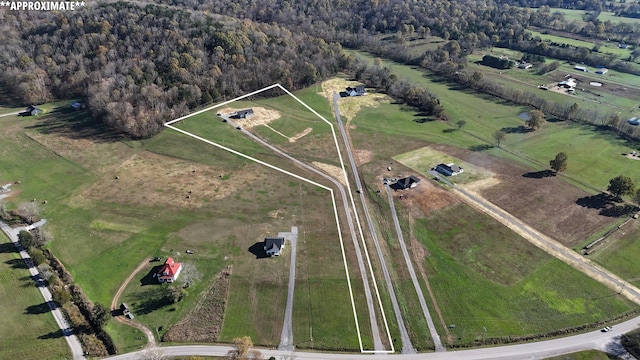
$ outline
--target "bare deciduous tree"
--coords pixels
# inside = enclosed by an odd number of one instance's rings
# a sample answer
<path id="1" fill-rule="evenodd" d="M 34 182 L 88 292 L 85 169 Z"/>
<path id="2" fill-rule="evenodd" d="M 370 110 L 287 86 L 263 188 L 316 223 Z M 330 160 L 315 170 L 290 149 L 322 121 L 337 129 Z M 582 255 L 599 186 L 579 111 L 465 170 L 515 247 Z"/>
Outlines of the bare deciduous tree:
<path id="1" fill-rule="evenodd" d="M 40 208 L 37 202 L 33 201 L 31 202 L 24 202 L 20 204 L 16 210 L 16 214 L 28 223 L 32 223 L 38 220 L 40 212 Z"/>
<path id="2" fill-rule="evenodd" d="M 189 287 L 192 284 L 200 279 L 201 275 L 193 263 L 183 263 L 183 267 L 180 276 L 179 280 L 181 285 L 185 288 Z"/>

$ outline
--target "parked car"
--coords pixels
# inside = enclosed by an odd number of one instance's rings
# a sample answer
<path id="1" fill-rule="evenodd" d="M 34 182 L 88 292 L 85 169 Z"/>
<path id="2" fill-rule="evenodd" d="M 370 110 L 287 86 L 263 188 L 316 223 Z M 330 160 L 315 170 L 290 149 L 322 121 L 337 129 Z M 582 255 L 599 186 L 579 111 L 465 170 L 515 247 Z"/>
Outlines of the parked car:
<path id="1" fill-rule="evenodd" d="M 612 330 L 612 327 L 611 326 L 608 326 L 604 327 L 602 330 L 601 328 L 601 332 L 608 332 Z"/>

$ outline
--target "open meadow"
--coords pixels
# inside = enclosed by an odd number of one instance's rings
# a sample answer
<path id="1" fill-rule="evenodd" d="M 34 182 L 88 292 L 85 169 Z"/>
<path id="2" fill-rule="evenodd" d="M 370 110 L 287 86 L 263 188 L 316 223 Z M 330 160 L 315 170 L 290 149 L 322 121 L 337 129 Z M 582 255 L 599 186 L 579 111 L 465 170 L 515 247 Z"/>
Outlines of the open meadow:
<path id="1" fill-rule="evenodd" d="M 0 331 L 0 358 L 7 359 L 20 359 L 33 360 L 45 358 L 50 359 L 68 359 L 71 353 L 62 334 L 49 309 L 32 279 L 24 261 L 18 254 L 15 245 L 0 231 L 0 302 L 2 310 L 3 325 Z"/>
<path id="2" fill-rule="evenodd" d="M 186 291 L 187 295 L 180 303 L 169 305 L 162 299 L 167 288 L 158 285 L 140 286 L 157 264 L 150 263 L 145 273 L 132 281 L 121 299 L 129 303 L 137 319 L 161 337 L 180 319 L 191 313 L 221 271 L 232 267 L 228 297 L 222 299 L 222 311 L 229 314 L 219 326 L 219 340 L 227 342 L 237 336 L 252 335 L 256 344 L 275 346 L 279 341 L 286 296 L 289 263 L 287 254 L 277 259 L 261 259 L 260 242 L 267 236 L 274 236 L 295 226 L 299 226 L 298 260 L 303 266 L 298 269 L 295 298 L 294 339 L 298 347 L 325 349 L 359 349 L 344 268 L 329 193 L 181 134 L 168 130 L 148 140 L 126 140 L 111 136 L 100 125 L 86 120 L 82 112 L 70 112 L 62 105 L 35 119 L 9 116 L 0 119 L 6 146 L 1 147 L 0 167 L 5 181 L 21 180 L 12 193 L 9 206 L 34 198 L 48 200 L 41 214 L 49 220 L 49 228 L 56 238 L 50 246 L 91 300 L 108 305 L 121 283 L 146 256 L 171 256 L 195 269 L 194 280 Z M 184 126 L 203 130 L 199 135 L 298 173 L 304 172 L 240 135 L 238 131 L 221 122 L 214 112 L 186 120 Z M 133 350 L 145 344 L 141 334 L 112 321 L 107 327 L 120 349 Z M 371 345 L 359 274 L 354 269 L 351 273 L 365 348 Z M 297 109 L 289 115 L 291 120 L 273 124 L 279 131 L 287 132 L 286 126 L 296 126 L 304 111 Z M 324 102 L 324 116 L 330 116 L 328 105 L 310 89 L 300 95 L 311 103 Z M 325 136 L 328 132 L 319 128 L 306 136 Z M 287 103 L 272 101 L 280 111 L 287 112 Z M 220 125 L 212 128 L 205 124 Z"/>

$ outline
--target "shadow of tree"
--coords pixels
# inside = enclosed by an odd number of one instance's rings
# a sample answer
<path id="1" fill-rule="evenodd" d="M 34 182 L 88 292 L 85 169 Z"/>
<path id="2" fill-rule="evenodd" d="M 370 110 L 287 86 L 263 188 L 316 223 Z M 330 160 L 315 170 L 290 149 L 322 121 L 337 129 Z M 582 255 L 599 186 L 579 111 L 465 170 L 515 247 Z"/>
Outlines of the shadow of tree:
<path id="1" fill-rule="evenodd" d="M 90 114 L 85 110 L 75 110 L 68 106 L 60 106 L 45 114 L 39 116 L 39 121 L 33 125 L 27 128 L 35 130 L 45 134 L 54 134 L 74 139 L 88 139 L 100 142 L 112 142 L 122 140 L 123 136 L 112 129 L 102 122 L 91 118 Z"/>
<path id="2" fill-rule="evenodd" d="M 607 207 L 614 200 L 610 195 L 605 193 L 583 197 L 576 200 L 576 204 L 586 208 L 595 209 L 603 209 Z"/>
<path id="3" fill-rule="evenodd" d="M 51 311 L 50 303 L 49 302 L 45 302 L 43 303 L 29 306 L 26 308 L 24 313 L 27 314 L 34 315 L 43 314 Z M 53 305 L 54 307 L 55 309 L 55 305 Z"/>
<path id="4" fill-rule="evenodd" d="M 457 131 L 457 129 L 451 128 L 449 129 L 445 129 L 441 131 L 444 133 L 452 133 L 456 131 Z"/>
<path id="5" fill-rule="evenodd" d="M 136 309 L 131 311 L 136 314 L 148 314 L 165 306 L 170 305 L 169 301 L 167 300 L 166 293 L 167 289 L 164 287 L 151 287 L 145 291 L 137 295 L 138 299 L 135 304 L 130 305 Z"/>
<path id="6" fill-rule="evenodd" d="M 531 132 L 533 130 L 524 126 L 520 125 L 521 126 L 511 127 L 506 127 L 499 129 L 502 131 L 508 134 L 514 134 L 512 133 L 522 134 Z"/>
<path id="7" fill-rule="evenodd" d="M 477 152 L 481 151 L 485 151 L 494 148 L 494 146 L 493 145 L 485 144 L 480 144 L 478 145 L 473 145 L 468 148 L 471 151 Z"/>
<path id="8" fill-rule="evenodd" d="M 534 178 L 538 179 L 543 178 L 555 176 L 555 172 L 551 170 L 540 170 L 542 171 L 530 172 L 526 173 L 522 175 L 523 177 L 530 178 Z"/>
<path id="9" fill-rule="evenodd" d="M 39 336 L 38 339 L 54 339 L 64 337 L 65 335 L 62 329 L 57 329 L 59 330 L 55 331 Z"/>
<path id="10" fill-rule="evenodd" d="M 255 255 L 256 259 L 268 258 L 269 257 L 264 249 L 265 243 L 263 242 L 257 242 L 247 249 L 249 250 L 248 251 L 254 255 Z"/>
<path id="11" fill-rule="evenodd" d="M 609 217 L 619 217 L 624 216 L 636 211 L 637 207 L 631 205 L 625 204 L 623 205 L 614 205 L 610 207 L 601 210 L 598 214 Z"/>
<path id="12" fill-rule="evenodd" d="M 18 252 L 16 247 L 14 243 L 12 242 L 8 242 L 6 243 L 0 244 L 0 253 L 16 253 Z"/>
<path id="13" fill-rule="evenodd" d="M 13 268 L 14 269 L 28 269 L 28 266 L 22 258 L 15 258 L 17 259 L 12 259 L 5 261 L 5 264 L 7 264 Z"/>
<path id="14" fill-rule="evenodd" d="M 436 120 L 437 119 L 429 118 L 420 118 L 418 119 L 414 119 L 413 121 L 417 123 L 421 123 L 432 122 Z"/>

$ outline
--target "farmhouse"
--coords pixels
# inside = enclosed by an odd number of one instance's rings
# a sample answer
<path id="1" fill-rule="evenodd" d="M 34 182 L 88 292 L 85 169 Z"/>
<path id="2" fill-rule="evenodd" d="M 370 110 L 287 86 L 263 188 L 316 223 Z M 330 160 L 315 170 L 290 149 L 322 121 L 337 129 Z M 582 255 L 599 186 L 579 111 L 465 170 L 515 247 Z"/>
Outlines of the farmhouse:
<path id="1" fill-rule="evenodd" d="M 246 110 L 241 110 L 236 113 L 236 117 L 240 119 L 244 119 L 252 117 L 254 114 L 254 113 L 253 109 L 244 109 Z"/>
<path id="2" fill-rule="evenodd" d="M 441 164 L 436 165 L 435 170 L 444 175 L 449 176 L 454 176 L 464 172 L 463 168 L 459 167 L 459 166 L 452 163 L 448 164 L 441 163 Z"/>
<path id="3" fill-rule="evenodd" d="M 416 187 L 419 184 L 420 180 L 416 176 L 412 175 L 410 176 L 405 178 L 399 179 L 396 183 L 394 188 L 398 189 L 402 189 L 402 190 Z"/>
<path id="4" fill-rule="evenodd" d="M 182 264 L 175 262 L 172 257 L 168 257 L 162 267 L 158 270 L 157 275 L 158 281 L 161 283 L 171 283 L 175 281 L 178 277 L 182 269 Z"/>
<path id="5" fill-rule="evenodd" d="M 594 73 L 598 74 L 603 75 L 607 73 L 608 71 L 608 69 L 604 68 L 600 68 Z"/>
<path id="6" fill-rule="evenodd" d="M 628 49 L 632 46 L 631 45 L 623 43 L 621 43 L 617 46 L 622 49 Z"/>
<path id="7" fill-rule="evenodd" d="M 33 105 L 29 105 L 31 106 L 27 107 L 23 113 L 23 114 L 29 116 L 27 115 L 34 116 L 43 113 L 43 110 Z"/>
<path id="8" fill-rule="evenodd" d="M 283 237 L 274 237 L 272 238 L 265 238 L 265 242 L 264 249 L 266 252 L 268 256 L 279 256 L 281 252 L 285 246 L 285 241 Z"/>

